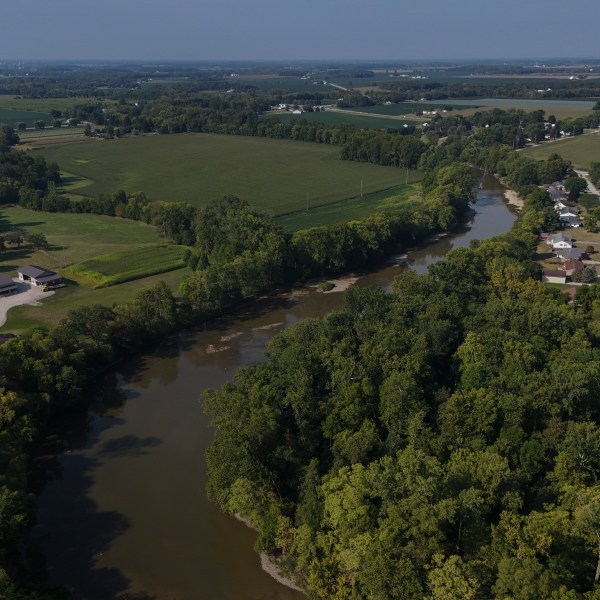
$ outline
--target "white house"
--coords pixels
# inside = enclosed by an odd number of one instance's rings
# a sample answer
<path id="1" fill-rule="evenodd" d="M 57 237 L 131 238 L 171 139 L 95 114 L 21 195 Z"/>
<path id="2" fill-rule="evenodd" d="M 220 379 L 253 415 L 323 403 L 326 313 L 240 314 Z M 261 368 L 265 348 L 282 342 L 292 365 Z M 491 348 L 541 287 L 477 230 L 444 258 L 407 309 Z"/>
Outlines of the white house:
<path id="1" fill-rule="evenodd" d="M 573 242 L 571 237 L 563 233 L 558 233 L 552 235 L 548 237 L 547 243 L 554 249 L 558 249 L 573 248 Z"/>
<path id="2" fill-rule="evenodd" d="M 565 284 L 567 276 L 565 270 L 543 270 L 542 281 L 548 283 L 558 283 Z"/>

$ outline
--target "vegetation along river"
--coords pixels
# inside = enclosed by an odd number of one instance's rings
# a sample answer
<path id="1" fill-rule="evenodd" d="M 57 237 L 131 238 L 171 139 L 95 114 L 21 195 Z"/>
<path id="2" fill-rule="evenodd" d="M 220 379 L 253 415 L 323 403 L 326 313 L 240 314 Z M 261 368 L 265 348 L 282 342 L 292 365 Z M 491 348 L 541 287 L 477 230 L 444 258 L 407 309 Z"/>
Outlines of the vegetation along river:
<path id="1" fill-rule="evenodd" d="M 304 596 L 281 585 L 261 570 L 259 557 L 253 552 L 254 532 L 239 522 L 218 512 L 206 499 L 204 451 L 211 441 L 210 417 L 204 414 L 199 402 L 203 389 L 217 387 L 231 380 L 239 368 L 262 360 L 267 342 L 284 328 L 308 317 L 317 317 L 341 306 L 344 295 L 337 293 L 323 294 L 313 290 L 258 302 L 244 312 L 217 322 L 200 331 L 184 333 L 165 343 L 158 352 L 124 363 L 97 384 L 90 410 L 64 418 L 48 436 L 44 454 L 37 463 L 39 524 L 33 534 L 40 551 L 40 572 L 47 572 L 50 581 L 70 587 L 76 599 L 103 600 L 119 597 L 140 600 L 294 600 Z M 515 218 L 504 201 L 502 190 L 495 179 L 487 177 L 470 221 L 441 240 L 408 254 L 409 264 L 420 273 L 456 246 L 466 246 L 474 239 L 484 239 L 509 230 Z M 402 267 L 394 264 L 359 278 L 358 285 L 388 285 Z"/>

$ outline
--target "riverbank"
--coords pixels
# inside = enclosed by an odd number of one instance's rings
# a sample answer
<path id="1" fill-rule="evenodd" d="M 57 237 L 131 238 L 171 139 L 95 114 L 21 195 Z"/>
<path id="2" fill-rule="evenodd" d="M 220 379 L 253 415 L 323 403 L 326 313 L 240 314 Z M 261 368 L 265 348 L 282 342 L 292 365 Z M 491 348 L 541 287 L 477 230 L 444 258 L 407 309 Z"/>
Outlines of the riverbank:
<path id="1" fill-rule="evenodd" d="M 524 201 L 519 196 L 516 191 L 509 188 L 504 189 L 504 196 L 507 201 L 510 205 L 514 206 L 522 210 L 524 206 Z"/>

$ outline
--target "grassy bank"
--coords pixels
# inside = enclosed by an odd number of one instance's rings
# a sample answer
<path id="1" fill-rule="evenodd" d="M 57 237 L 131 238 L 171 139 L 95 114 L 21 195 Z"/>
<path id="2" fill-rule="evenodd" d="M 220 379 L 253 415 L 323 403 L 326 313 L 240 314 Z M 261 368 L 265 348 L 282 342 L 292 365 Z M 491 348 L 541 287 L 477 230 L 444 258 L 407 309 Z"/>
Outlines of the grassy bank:
<path id="1" fill-rule="evenodd" d="M 576 168 L 580 168 L 585 170 L 589 169 L 591 162 L 600 162 L 600 134 L 594 133 L 579 136 L 566 138 L 536 146 L 524 149 L 523 152 L 532 158 L 540 160 L 546 160 L 552 153 L 557 153 L 565 159 L 571 161 Z"/>

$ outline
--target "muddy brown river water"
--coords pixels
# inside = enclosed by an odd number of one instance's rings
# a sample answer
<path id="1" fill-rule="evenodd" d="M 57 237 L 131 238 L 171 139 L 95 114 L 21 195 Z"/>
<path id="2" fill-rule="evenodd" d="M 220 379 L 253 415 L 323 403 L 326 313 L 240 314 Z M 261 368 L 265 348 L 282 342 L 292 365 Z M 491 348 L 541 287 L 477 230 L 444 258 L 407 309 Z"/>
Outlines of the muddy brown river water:
<path id="1" fill-rule="evenodd" d="M 212 439 L 208 416 L 203 413 L 199 400 L 204 389 L 217 387 L 231 380 L 238 369 L 263 360 L 266 343 L 286 327 L 309 317 L 318 317 L 342 305 L 343 293 L 323 294 L 313 290 L 258 302 L 233 317 L 222 319 L 201 330 L 179 334 L 153 353 L 125 362 L 98 383 L 89 410 L 61 420 L 49 434 L 45 452 L 37 464 L 40 477 L 38 501 L 39 523 L 33 534 L 42 556 L 39 567 L 51 581 L 71 588 L 74 598 L 89 600 L 124 598 L 139 600 L 295 600 L 305 596 L 283 586 L 261 570 L 259 558 L 252 549 L 256 534 L 239 522 L 220 513 L 206 498 L 204 452 Z M 422 273 L 452 248 L 507 231 L 516 217 L 505 204 L 500 184 L 487 177 L 470 221 L 441 240 L 408 254 L 411 267 Z M 387 266 L 359 278 L 358 285 L 388 286 L 404 266 Z"/>

